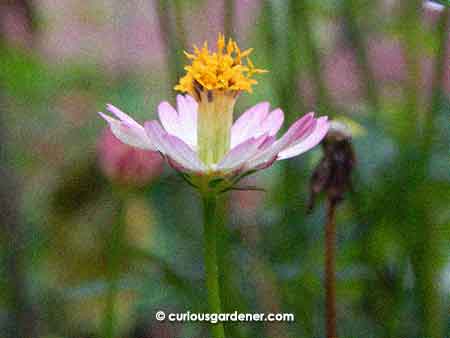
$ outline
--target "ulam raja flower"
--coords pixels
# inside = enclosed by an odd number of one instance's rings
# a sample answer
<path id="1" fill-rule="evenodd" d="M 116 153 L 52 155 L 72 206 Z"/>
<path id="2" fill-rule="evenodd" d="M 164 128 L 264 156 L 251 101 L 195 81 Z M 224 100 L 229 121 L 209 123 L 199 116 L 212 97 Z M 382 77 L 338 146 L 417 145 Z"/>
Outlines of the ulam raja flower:
<path id="1" fill-rule="evenodd" d="M 114 117 L 99 113 L 109 124 L 112 131 L 122 142 L 138 148 L 159 151 L 175 169 L 182 173 L 183 177 L 202 191 L 224 191 L 230 189 L 243 177 L 258 170 L 269 167 L 276 161 L 290 158 L 302 154 L 317 145 L 327 133 L 329 126 L 326 116 L 317 118 L 311 112 L 298 119 L 278 140 L 276 136 L 283 123 L 284 115 L 281 109 L 271 110 L 268 102 L 259 103 L 246 111 L 233 123 L 233 112 L 235 101 L 242 92 L 252 92 L 252 86 L 258 82 L 252 77 L 266 71 L 254 67 L 249 57 L 252 50 L 241 51 L 235 42 L 231 39 L 226 43 L 223 35 L 219 35 L 216 52 L 210 51 L 206 43 L 200 48 L 194 47 L 194 54 L 185 53 L 191 64 L 185 67 L 186 74 L 174 88 L 184 94 L 176 97 L 177 105 L 176 109 L 167 102 L 160 102 L 158 109 L 159 120 L 148 121 L 141 125 L 129 116 L 114 106 L 107 105 L 108 110 Z"/>

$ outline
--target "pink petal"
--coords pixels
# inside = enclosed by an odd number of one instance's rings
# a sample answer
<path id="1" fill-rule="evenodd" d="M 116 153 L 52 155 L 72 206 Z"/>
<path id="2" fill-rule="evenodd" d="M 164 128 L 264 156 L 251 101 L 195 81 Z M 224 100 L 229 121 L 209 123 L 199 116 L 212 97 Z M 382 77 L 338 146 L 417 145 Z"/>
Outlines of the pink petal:
<path id="1" fill-rule="evenodd" d="M 268 102 L 263 102 L 256 105 L 249 109 L 245 112 L 236 120 L 231 129 L 231 146 L 232 148 L 237 145 L 254 136 L 255 130 L 257 130 L 261 124 L 263 120 L 267 117 L 269 110 L 270 106 Z"/>
<path id="2" fill-rule="evenodd" d="M 193 98 L 188 95 L 177 95 L 177 104 L 179 123 L 182 130 L 183 134 L 181 138 L 187 143 L 195 148 L 197 144 L 197 116 L 198 104 Z"/>
<path id="3" fill-rule="evenodd" d="M 197 128 L 196 124 L 197 120 L 197 103 L 191 98 L 184 97 L 178 94 L 177 99 L 178 112 L 166 101 L 160 103 L 158 107 L 158 112 L 161 123 L 166 131 L 170 134 L 176 136 L 192 147 L 196 148 L 197 138 Z"/>
<path id="4" fill-rule="evenodd" d="M 113 106 L 108 104 L 108 109 L 122 120 L 118 120 L 107 115 L 99 111 L 100 116 L 107 121 L 113 134 L 122 142 L 131 146 L 143 149 L 150 150 L 155 150 L 155 148 L 146 134 L 144 128 L 134 120 L 130 117 Z"/>
<path id="5" fill-rule="evenodd" d="M 198 104 L 193 98 L 188 95 L 182 96 L 184 95 L 177 95 L 177 107 L 179 115 L 179 119 L 184 126 L 186 124 L 191 126 L 189 127 L 196 127 L 197 121 L 197 116 Z"/>
<path id="6" fill-rule="evenodd" d="M 301 154 L 309 150 L 314 147 L 324 138 L 328 131 L 329 127 L 329 122 L 327 121 L 327 117 L 322 117 L 317 119 L 317 123 L 312 133 L 305 139 L 300 142 L 295 144 L 291 146 L 279 153 L 278 158 L 280 160 L 290 158 Z"/>
<path id="7" fill-rule="evenodd" d="M 231 171 L 237 169 L 243 165 L 246 161 L 253 157 L 264 144 L 269 137 L 267 135 L 263 135 L 257 138 L 251 138 L 238 145 L 229 151 L 221 161 L 218 165 L 218 170 Z"/>
<path id="8" fill-rule="evenodd" d="M 271 112 L 261 124 L 260 129 L 264 132 L 268 132 L 268 134 L 272 136 L 277 134 L 276 133 L 278 132 L 282 125 L 284 120 L 284 114 L 282 110 L 280 109 L 275 109 L 275 110 Z"/>
<path id="9" fill-rule="evenodd" d="M 166 155 L 168 151 L 166 143 L 164 141 L 164 137 L 167 133 L 161 126 L 158 121 L 154 120 L 149 121 L 145 122 L 144 127 L 147 134 L 149 138 L 156 148 L 157 150 Z"/>
<path id="10" fill-rule="evenodd" d="M 276 109 L 269 114 L 268 111 L 269 106 L 265 103 L 261 103 L 262 108 L 259 108 L 258 105 L 252 108 L 241 116 L 241 118 L 236 121 L 231 132 L 231 148 L 251 137 L 255 138 L 265 134 L 271 135 L 271 136 L 275 135 L 281 127 L 284 119 L 284 115 L 282 109 Z M 256 111 L 251 109 L 258 108 Z"/>
<path id="11" fill-rule="evenodd" d="M 274 155 L 287 147 L 297 140 L 302 137 L 306 134 L 311 131 L 312 126 L 315 122 L 314 113 L 308 113 L 308 114 L 297 120 L 280 139 L 275 142 L 271 148 L 267 149 L 267 153 Z"/>
<path id="12" fill-rule="evenodd" d="M 168 157 L 166 158 L 168 162 L 168 163 L 171 167 L 177 171 L 182 172 L 186 172 L 187 170 L 187 169 L 172 159 Z"/>
<path id="13" fill-rule="evenodd" d="M 256 168 L 262 165 L 271 160 L 275 157 L 283 150 L 299 139 L 300 139 L 311 132 L 312 128 L 314 128 L 316 121 L 313 117 L 314 113 L 309 113 L 296 121 L 282 137 L 271 145 L 267 149 L 248 161 L 245 167 L 248 171 L 248 169 Z"/>
<path id="14" fill-rule="evenodd" d="M 201 172 L 205 170 L 205 168 L 198 158 L 197 155 L 189 146 L 176 136 L 168 134 L 161 126 L 158 121 L 154 120 L 145 123 L 145 129 L 150 139 L 161 152 L 188 171 L 197 172 Z"/>
<path id="15" fill-rule="evenodd" d="M 166 134 L 165 138 L 171 147 L 170 149 L 174 151 L 170 154 L 173 154 L 177 156 L 170 156 L 177 162 L 183 165 L 186 163 L 189 163 L 189 168 L 187 165 L 186 168 L 196 172 L 202 172 L 206 170 L 206 168 L 202 162 L 199 159 L 196 152 L 193 151 L 187 144 L 177 137 L 172 135 Z M 178 160 L 181 158 L 183 161 Z"/>
<path id="16" fill-rule="evenodd" d="M 265 140 L 260 146 L 258 150 L 261 152 L 265 151 L 267 149 L 276 141 L 276 137 L 274 136 L 268 136 Z"/>
<path id="17" fill-rule="evenodd" d="M 179 125 L 178 113 L 168 102 L 164 101 L 159 104 L 158 109 L 158 114 L 162 125 L 166 131 L 170 134 L 178 136 L 181 132 L 181 129 Z"/>
<path id="18" fill-rule="evenodd" d="M 125 113 L 120 110 L 120 109 L 116 107 L 111 104 L 107 104 L 107 110 L 112 113 L 120 120 L 129 124 L 129 125 L 140 126 L 140 124 L 135 121 L 135 120 Z"/>

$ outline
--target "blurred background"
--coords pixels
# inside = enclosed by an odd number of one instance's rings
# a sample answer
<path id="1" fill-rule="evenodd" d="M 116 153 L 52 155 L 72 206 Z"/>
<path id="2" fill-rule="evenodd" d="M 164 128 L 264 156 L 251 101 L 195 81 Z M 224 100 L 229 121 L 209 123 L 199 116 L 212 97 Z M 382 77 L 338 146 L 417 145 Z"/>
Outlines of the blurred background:
<path id="1" fill-rule="evenodd" d="M 184 69 L 183 49 L 190 51 L 193 43 L 214 42 L 220 31 L 237 40 L 242 49 L 254 47 L 254 64 L 271 72 L 260 76 L 253 95 L 243 94 L 237 103 L 236 115 L 263 99 L 284 110 L 288 124 L 307 111 L 347 120 L 354 133 L 353 144 L 358 161 L 352 177 L 353 187 L 337 210 L 337 296 L 338 330 L 340 337 L 449 337 L 450 331 L 450 178 L 449 174 L 450 106 L 449 9 L 436 2 L 385 0 L 198 0 L 192 1 L 120 0 L 2 0 L 0 10 L 0 337 L 60 338 L 103 337 L 155 338 L 164 337 L 208 337 L 208 325 L 196 323 L 158 323 L 154 318 L 156 310 L 206 312 L 203 266 L 201 206 L 196 192 L 154 154 L 131 149 L 116 140 L 96 113 L 111 102 L 141 121 L 154 118 L 158 102 L 175 99 L 174 85 Z M 282 162 L 250 178 L 249 184 L 264 188 L 266 192 L 232 192 L 222 203 L 228 214 L 220 239 L 221 283 L 225 312 L 290 312 L 296 315 L 295 323 L 226 323 L 228 337 L 324 337 L 324 197 L 319 198 L 312 213 L 307 213 L 310 177 L 323 152 L 319 146 L 305 156 Z"/>

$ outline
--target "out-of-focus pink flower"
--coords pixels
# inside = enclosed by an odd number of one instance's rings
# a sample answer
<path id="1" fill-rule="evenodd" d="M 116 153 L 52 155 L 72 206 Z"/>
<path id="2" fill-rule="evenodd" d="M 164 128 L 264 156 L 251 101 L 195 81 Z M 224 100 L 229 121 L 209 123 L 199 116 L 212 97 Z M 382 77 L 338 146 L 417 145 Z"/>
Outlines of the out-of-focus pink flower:
<path id="1" fill-rule="evenodd" d="M 356 100 L 361 97 L 361 91 L 359 71 L 353 51 L 349 48 L 340 47 L 334 52 L 326 56 L 324 64 L 325 80 L 333 100 L 340 104 L 347 104 Z"/>
<path id="2" fill-rule="evenodd" d="M 163 167 L 163 158 L 159 153 L 148 150 L 139 149 L 126 144 L 116 138 L 108 127 L 103 132 L 97 145 L 99 165 L 105 175 L 114 181 L 124 184 L 139 185 L 143 185 L 158 177 L 162 173 Z"/>
<path id="3" fill-rule="evenodd" d="M 373 38 L 368 41 L 368 53 L 369 61 L 375 76 L 376 80 L 387 82 L 394 82 L 403 80 L 406 75 L 406 64 L 402 48 L 400 41 L 386 38 Z"/>

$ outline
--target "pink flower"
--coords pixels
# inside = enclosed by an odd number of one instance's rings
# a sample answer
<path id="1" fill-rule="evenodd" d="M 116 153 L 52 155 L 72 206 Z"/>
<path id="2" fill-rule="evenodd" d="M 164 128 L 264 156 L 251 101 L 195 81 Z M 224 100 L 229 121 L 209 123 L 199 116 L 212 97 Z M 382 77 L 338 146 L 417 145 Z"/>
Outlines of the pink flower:
<path id="1" fill-rule="evenodd" d="M 171 165 L 180 171 L 199 175 L 212 173 L 220 175 L 234 175 L 265 168 L 271 165 L 274 161 L 286 159 L 302 154 L 317 145 L 327 133 L 329 124 L 326 117 L 315 118 L 313 113 L 309 113 L 297 120 L 281 138 L 276 139 L 276 135 L 283 123 L 284 115 L 281 109 L 276 109 L 270 112 L 269 103 L 265 102 L 257 104 L 242 114 L 234 123 L 231 128 L 230 149 L 218 163 L 207 165 L 200 160 L 197 151 L 197 102 L 188 95 L 177 95 L 177 111 L 167 102 L 163 102 L 159 105 L 158 110 L 160 121 L 154 120 L 146 122 L 143 126 L 114 106 L 108 104 L 107 108 L 116 118 L 99 113 L 109 124 L 116 137 L 126 144 L 143 149 L 159 151 L 166 157 Z"/>
<path id="2" fill-rule="evenodd" d="M 164 160 L 159 153 L 153 151 L 145 150 L 130 146 L 117 139 L 108 127 L 102 134 L 99 140 L 97 148 L 99 165 L 102 170 L 109 178 L 122 184 L 143 185 L 158 177 L 162 173 Z"/>
<path id="3" fill-rule="evenodd" d="M 268 167 L 276 161 L 300 155 L 318 144 L 328 131 L 327 117 L 315 118 L 313 113 L 309 113 L 295 122 L 281 138 L 276 139 L 276 135 L 283 123 L 284 115 L 280 108 L 270 111 L 268 102 L 259 103 L 245 112 L 233 123 L 233 112 L 236 99 L 243 91 L 252 92 L 252 86 L 258 83 L 253 77 L 267 71 L 255 67 L 249 57 L 252 49 L 241 51 L 236 42 L 231 39 L 226 42 L 225 37 L 219 33 L 216 52 L 210 51 L 206 42 L 201 49 L 194 47 L 194 53 L 185 53 L 191 64 L 185 67 L 186 73 L 180 80 L 175 89 L 188 94 L 177 96 L 177 110 L 167 102 L 161 102 L 158 108 L 159 119 L 146 122 L 143 126 L 114 106 L 108 105 L 108 109 L 116 118 L 100 113 L 103 118 L 109 123 L 112 131 L 122 142 L 138 148 L 158 151 L 165 156 L 170 164 L 181 173 L 185 179 L 205 194 L 211 191 L 222 192 L 231 189 L 242 178 L 255 171 Z"/>

